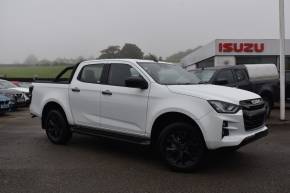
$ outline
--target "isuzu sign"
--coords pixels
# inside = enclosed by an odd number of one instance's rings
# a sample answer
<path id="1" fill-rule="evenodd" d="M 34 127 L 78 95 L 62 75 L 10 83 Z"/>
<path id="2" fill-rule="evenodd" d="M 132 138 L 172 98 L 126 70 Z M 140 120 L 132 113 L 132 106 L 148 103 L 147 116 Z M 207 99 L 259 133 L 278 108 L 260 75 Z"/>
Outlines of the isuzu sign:
<path id="1" fill-rule="evenodd" d="M 253 43 L 247 42 L 243 43 L 243 42 L 241 43 L 219 43 L 219 52 L 225 52 L 229 53 L 233 52 L 240 53 L 259 53 L 264 52 L 265 48 L 265 44 L 263 43 Z"/>

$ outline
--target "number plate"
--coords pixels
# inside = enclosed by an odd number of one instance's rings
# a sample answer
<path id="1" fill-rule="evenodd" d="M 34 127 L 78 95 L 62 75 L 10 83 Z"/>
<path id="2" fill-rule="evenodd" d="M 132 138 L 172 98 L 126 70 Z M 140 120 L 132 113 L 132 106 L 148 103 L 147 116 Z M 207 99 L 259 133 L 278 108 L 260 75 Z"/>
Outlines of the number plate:
<path id="1" fill-rule="evenodd" d="M 19 99 L 18 98 L 17 102 L 21 103 L 26 101 L 23 99 Z"/>
<path id="2" fill-rule="evenodd" d="M 9 105 L 7 104 L 3 105 L 1 105 L 1 107 L 0 105 L 1 109 L 5 109 L 9 108 Z"/>

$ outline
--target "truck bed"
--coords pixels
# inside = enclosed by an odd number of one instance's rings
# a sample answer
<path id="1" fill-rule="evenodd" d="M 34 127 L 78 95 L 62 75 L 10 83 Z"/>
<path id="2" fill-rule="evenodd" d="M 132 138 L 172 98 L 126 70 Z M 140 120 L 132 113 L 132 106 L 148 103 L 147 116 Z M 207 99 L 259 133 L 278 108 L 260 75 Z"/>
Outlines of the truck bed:
<path id="1" fill-rule="evenodd" d="M 67 107 L 63 109 L 70 109 L 69 107 L 68 94 L 68 90 L 70 86 L 69 84 L 55 83 L 49 82 L 45 82 L 37 83 L 39 82 L 31 84 L 33 85 L 33 88 L 32 97 L 33 101 L 30 106 L 31 112 L 31 113 L 40 117 L 41 117 L 41 113 L 43 109 L 39 108 L 44 106 L 43 102 L 44 103 L 53 102 L 59 102 L 59 104 L 63 104 L 67 106 Z"/>

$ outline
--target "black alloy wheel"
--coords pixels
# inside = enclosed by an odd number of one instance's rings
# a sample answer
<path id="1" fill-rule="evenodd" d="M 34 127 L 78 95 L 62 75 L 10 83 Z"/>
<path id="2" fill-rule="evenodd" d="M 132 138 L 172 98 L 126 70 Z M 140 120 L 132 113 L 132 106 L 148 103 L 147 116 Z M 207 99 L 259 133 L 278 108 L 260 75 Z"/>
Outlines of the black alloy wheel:
<path id="1" fill-rule="evenodd" d="M 203 157 L 205 151 L 205 147 L 202 136 L 199 130 L 187 123 L 173 123 L 165 128 L 161 133 L 160 137 L 159 148 L 161 155 L 164 160 L 173 170 L 186 172 L 187 171 L 192 171 L 198 167 Z"/>
<path id="2" fill-rule="evenodd" d="M 46 133 L 50 141 L 56 144 L 63 144 L 67 143 L 71 136 L 72 135 L 67 123 L 62 113 L 57 110 L 53 110 L 49 112 L 46 119 Z"/>

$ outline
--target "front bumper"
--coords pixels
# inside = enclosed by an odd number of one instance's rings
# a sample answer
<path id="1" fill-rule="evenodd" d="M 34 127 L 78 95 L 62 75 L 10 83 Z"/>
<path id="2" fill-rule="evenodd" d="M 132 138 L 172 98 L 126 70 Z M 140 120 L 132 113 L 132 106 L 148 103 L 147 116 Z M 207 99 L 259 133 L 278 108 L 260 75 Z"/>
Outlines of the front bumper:
<path id="1" fill-rule="evenodd" d="M 242 146 L 247 145 L 247 144 L 257 140 L 264 137 L 268 135 L 269 131 L 268 133 L 268 129 L 266 130 L 264 130 L 253 135 L 249 136 L 243 140 L 241 144 L 238 146 Z"/>
<path id="2" fill-rule="evenodd" d="M 199 120 L 201 129 L 204 137 L 207 148 L 212 150 L 217 149 L 228 147 L 236 147 L 245 145 L 260 138 L 265 136 L 268 132 L 268 129 L 265 124 L 258 127 L 250 130 L 246 130 L 245 127 L 243 112 L 241 109 L 238 113 L 234 114 L 220 114 L 212 111 L 201 119 Z M 228 131 L 228 136 L 222 136 L 223 130 L 223 123 L 226 121 L 228 124 L 226 128 Z"/>
<path id="3" fill-rule="evenodd" d="M 23 107 L 26 107 L 28 105 L 26 101 L 25 100 L 23 101 L 22 99 L 21 101 L 17 101 L 15 105 L 17 107 L 21 107 L 19 108 Z"/>
<path id="4" fill-rule="evenodd" d="M 9 108 L 0 108 L 0 113 L 4 113 L 9 112 Z"/>

